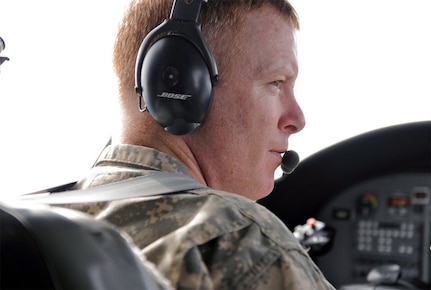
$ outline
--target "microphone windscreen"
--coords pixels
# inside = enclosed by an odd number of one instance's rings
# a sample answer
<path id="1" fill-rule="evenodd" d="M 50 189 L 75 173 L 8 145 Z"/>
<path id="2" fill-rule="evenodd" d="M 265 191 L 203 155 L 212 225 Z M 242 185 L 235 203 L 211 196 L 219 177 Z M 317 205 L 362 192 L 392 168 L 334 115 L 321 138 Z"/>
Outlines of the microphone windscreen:
<path id="1" fill-rule="evenodd" d="M 294 151 L 290 150 L 285 152 L 282 159 L 281 168 L 283 172 L 283 174 L 288 174 L 292 173 L 299 163 L 299 155 Z"/>

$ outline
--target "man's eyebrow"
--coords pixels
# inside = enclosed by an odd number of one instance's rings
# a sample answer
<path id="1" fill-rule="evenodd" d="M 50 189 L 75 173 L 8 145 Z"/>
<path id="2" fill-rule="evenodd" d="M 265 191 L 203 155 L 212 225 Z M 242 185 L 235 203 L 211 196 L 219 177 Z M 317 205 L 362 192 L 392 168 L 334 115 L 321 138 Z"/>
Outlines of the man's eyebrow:
<path id="1" fill-rule="evenodd" d="M 260 75 L 264 77 L 266 75 L 277 75 L 284 76 L 288 79 L 297 77 L 298 73 L 298 65 L 295 61 L 295 63 L 290 63 L 286 65 L 281 64 L 267 65 L 262 64 L 257 66 L 256 67 L 253 72 L 255 74 Z"/>

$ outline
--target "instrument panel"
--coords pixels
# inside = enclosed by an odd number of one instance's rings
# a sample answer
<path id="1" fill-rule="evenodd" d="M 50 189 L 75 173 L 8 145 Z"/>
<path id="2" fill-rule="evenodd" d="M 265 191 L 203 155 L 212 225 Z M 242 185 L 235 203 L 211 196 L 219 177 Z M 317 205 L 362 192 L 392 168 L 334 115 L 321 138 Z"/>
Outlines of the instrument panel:
<path id="1" fill-rule="evenodd" d="M 431 177 L 429 173 L 415 174 L 398 174 L 380 177 L 357 184 L 336 195 L 336 197 L 325 204 L 317 214 L 316 218 L 324 222 L 336 231 L 331 250 L 325 255 L 318 257 L 318 265 L 330 281 L 336 285 L 340 285 L 356 283 L 364 283 L 370 270 L 380 265 L 394 263 L 400 265 L 403 277 L 409 279 L 420 279 L 424 281 L 431 281 L 430 265 L 431 261 Z M 333 261 L 337 261 L 336 268 Z"/>

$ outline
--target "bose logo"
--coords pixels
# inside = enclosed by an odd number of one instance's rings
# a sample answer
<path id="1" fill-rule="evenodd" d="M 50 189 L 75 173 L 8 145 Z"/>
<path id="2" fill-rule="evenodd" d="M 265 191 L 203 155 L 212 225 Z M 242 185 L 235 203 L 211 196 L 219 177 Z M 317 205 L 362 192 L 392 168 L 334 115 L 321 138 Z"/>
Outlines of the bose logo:
<path id="1" fill-rule="evenodd" d="M 157 97 L 164 98 L 172 99 L 183 100 L 187 100 L 187 99 L 192 97 L 192 95 L 188 94 L 184 94 L 172 93 L 162 92 L 162 94 L 157 95 Z"/>

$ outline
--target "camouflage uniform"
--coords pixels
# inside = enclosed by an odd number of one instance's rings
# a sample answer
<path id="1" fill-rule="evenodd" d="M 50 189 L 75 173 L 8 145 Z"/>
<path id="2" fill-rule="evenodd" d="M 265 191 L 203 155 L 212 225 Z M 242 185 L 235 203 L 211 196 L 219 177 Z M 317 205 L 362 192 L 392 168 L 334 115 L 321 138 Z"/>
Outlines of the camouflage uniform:
<path id="1" fill-rule="evenodd" d="M 334 289 L 332 287 L 283 223 L 265 208 L 254 202 L 238 195 L 206 188 L 173 194 L 142 198 L 135 198 L 101 203 L 83 204 L 68 206 L 96 216 L 111 223 L 130 235 L 141 254 L 154 263 L 177 289 Z M 87 188 L 148 174 L 155 170 L 188 174 L 186 168 L 176 160 L 165 154 L 150 148 L 128 145 L 117 145 L 106 148 L 88 176 L 77 184 L 77 188 Z"/>

